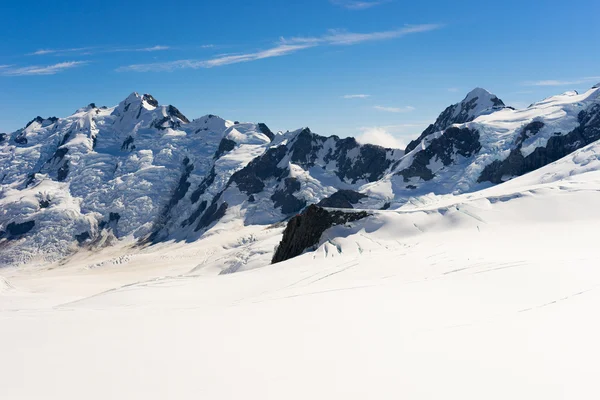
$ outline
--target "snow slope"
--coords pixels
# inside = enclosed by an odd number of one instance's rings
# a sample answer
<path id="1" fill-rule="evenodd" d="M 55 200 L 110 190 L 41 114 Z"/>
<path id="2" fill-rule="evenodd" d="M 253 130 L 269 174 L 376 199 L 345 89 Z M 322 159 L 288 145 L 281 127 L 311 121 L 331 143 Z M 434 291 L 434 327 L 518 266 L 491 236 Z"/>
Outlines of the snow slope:
<path id="1" fill-rule="evenodd" d="M 600 274 L 595 232 L 600 221 L 600 144 L 594 143 L 554 163 L 506 183 L 470 194 L 417 197 L 398 210 L 374 211 L 372 217 L 327 231 L 317 250 L 278 264 L 248 271 L 217 276 L 216 264 L 202 262 L 204 250 L 206 260 L 245 248 L 279 237 L 282 227 L 244 226 L 237 218 L 215 224 L 216 233 L 190 244 L 162 243 L 146 249 L 133 249 L 130 258 L 91 267 L 91 263 L 124 251 L 111 246 L 90 254 L 76 253 L 64 267 L 43 269 L 31 267 L 1 269 L 5 290 L 0 290 L 0 343 L 4 344 L 0 365 L 1 389 L 5 398 L 90 399 L 123 398 L 298 399 L 363 398 L 560 399 L 597 398 L 600 394 L 595 381 L 598 371 L 600 323 L 594 317 L 600 298 Z"/>
<path id="2" fill-rule="evenodd" d="M 120 257 L 130 253 L 127 249 L 169 243 L 193 243 L 223 232 L 225 227 L 234 226 L 242 232 L 261 231 L 290 218 L 311 204 L 334 208 L 378 210 L 395 210 L 439 196 L 473 193 L 536 170 L 600 139 L 600 88 L 595 87 L 581 94 L 569 92 L 540 101 L 521 111 L 508 107 L 496 96 L 478 87 L 460 102 L 449 107 L 405 151 L 358 144 L 354 138 L 322 137 L 306 128 L 275 134 L 264 124 L 230 122 L 209 114 L 191 122 L 173 106 L 162 106 L 152 96 L 133 93 L 116 107 L 108 108 L 91 104 L 67 118 L 36 118 L 23 129 L 0 138 L 0 266 L 31 264 L 46 265 L 107 247 L 124 250 Z M 257 265 L 250 253 L 223 260 L 218 270 L 230 272 L 245 270 Z"/>

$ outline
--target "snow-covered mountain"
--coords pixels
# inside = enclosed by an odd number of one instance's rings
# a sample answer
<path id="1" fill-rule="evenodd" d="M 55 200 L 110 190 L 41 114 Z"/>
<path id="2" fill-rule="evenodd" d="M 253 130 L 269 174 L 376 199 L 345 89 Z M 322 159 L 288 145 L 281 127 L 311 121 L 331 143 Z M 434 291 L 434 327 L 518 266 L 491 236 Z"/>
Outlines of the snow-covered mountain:
<path id="1" fill-rule="evenodd" d="M 169 241 L 191 242 L 217 234 L 231 224 L 254 225 L 268 227 L 292 217 L 311 204 L 334 208 L 355 208 L 367 210 L 394 209 L 425 200 L 432 192 L 439 195 L 475 192 L 535 170 L 600 139 L 600 89 L 598 85 L 583 94 L 569 92 L 546 99 L 522 110 L 506 107 L 498 97 L 480 88 L 473 90 L 461 102 L 447 108 L 405 151 L 359 144 L 352 138 L 326 137 L 318 135 L 305 128 L 294 131 L 274 133 L 264 124 L 231 122 L 209 114 L 191 121 L 173 106 L 162 106 L 150 95 L 133 94 L 112 109 L 91 104 L 66 118 L 35 118 L 24 128 L 0 137 L 0 265 L 56 261 L 79 250 L 92 251 L 119 243 L 156 244 Z M 276 247 L 269 242 L 270 249 L 260 250 L 269 261 Z"/>

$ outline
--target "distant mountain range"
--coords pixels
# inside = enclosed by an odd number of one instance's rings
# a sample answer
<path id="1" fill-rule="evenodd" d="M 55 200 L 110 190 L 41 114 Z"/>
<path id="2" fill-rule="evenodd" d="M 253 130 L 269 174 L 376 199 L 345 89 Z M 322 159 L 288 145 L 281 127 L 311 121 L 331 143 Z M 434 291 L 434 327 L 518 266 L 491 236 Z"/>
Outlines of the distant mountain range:
<path id="1" fill-rule="evenodd" d="M 56 261 L 83 248 L 91 250 L 126 241 L 145 246 L 170 241 L 193 242 L 208 234 L 216 224 L 237 219 L 248 225 L 271 225 L 285 221 L 314 204 L 322 208 L 374 210 L 395 209 L 428 194 L 460 194 L 481 190 L 535 170 L 562 158 L 600 139 L 600 84 L 583 93 L 569 92 L 548 98 L 520 110 L 508 106 L 496 96 L 480 88 L 473 90 L 460 102 L 449 107 L 406 149 L 390 149 L 368 144 L 360 144 L 353 138 L 319 136 L 308 128 L 274 133 L 263 123 L 239 123 L 208 115 L 190 121 L 174 106 L 162 106 L 150 95 L 133 93 L 115 107 L 101 107 L 91 104 L 64 118 L 36 118 L 16 132 L 0 134 L 0 266 L 16 265 L 34 261 L 41 263 Z M 334 222 L 348 220 L 339 216 L 321 217 L 317 208 L 311 208 L 311 214 Z"/>

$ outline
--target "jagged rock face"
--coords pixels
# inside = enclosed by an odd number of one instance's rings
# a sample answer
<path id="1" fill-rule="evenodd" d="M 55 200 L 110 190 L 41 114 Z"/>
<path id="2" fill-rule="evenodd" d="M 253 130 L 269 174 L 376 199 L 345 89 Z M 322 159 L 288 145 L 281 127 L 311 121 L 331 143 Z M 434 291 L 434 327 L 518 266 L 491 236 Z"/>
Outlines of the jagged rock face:
<path id="1" fill-rule="evenodd" d="M 268 127 L 265 123 L 258 123 L 257 126 L 260 131 L 261 132 L 267 136 L 271 141 L 274 140 L 275 136 L 274 134 Z"/>
<path id="2" fill-rule="evenodd" d="M 318 244 L 323 233 L 332 226 L 344 224 L 360 220 L 368 216 L 368 212 L 355 212 L 329 211 L 315 205 L 311 205 L 301 214 L 290 219 L 284 232 L 282 240 L 279 245 L 272 260 L 273 264 L 284 261 L 302 254 L 305 250 L 309 249 Z"/>
<path id="3" fill-rule="evenodd" d="M 581 111 L 578 116 L 579 126 L 563 136 L 559 131 L 556 136 L 550 137 L 545 146 L 538 147 L 526 157 L 522 153 L 522 146 L 524 141 L 533 137 L 545 126 L 542 122 L 536 121 L 526 126 L 515 144 L 515 148 L 510 153 L 508 157 L 501 161 L 496 161 L 485 167 L 477 181 L 482 182 L 488 182 L 499 184 L 509 179 L 535 170 L 560 159 L 577 150 L 600 139 L 600 104 L 596 104 L 588 110 Z"/>
<path id="4" fill-rule="evenodd" d="M 24 128 L 0 137 L 0 266 L 25 262 L 43 251 L 50 260 L 60 258 L 79 246 L 98 248 L 128 237 L 149 244 L 167 240 L 195 241 L 208 230 L 218 231 L 230 223 L 270 225 L 287 219 L 314 203 L 329 208 L 392 209 L 405 205 L 409 200 L 430 194 L 464 193 L 482 188 L 538 168 L 600 138 L 600 89 L 592 89 L 583 94 L 570 92 L 535 103 L 524 111 L 506 107 L 494 96 L 482 90 L 475 90 L 462 102 L 444 112 L 411 152 L 359 144 L 353 138 L 323 137 L 306 129 L 274 134 L 265 124 L 235 123 L 210 115 L 190 121 L 173 106 L 161 106 L 152 96 L 133 94 L 115 107 L 107 108 L 91 104 L 67 118 L 35 118 Z M 21 224 L 35 222 L 27 232 L 14 236 Z"/>
<path id="5" fill-rule="evenodd" d="M 173 106 L 162 106 L 150 95 L 132 94 L 117 106 L 110 108 L 98 108 L 93 104 L 79 109 L 72 116 L 62 119 L 36 117 L 24 128 L 5 136 L 0 143 L 0 230 L 6 232 L 9 225 L 35 220 L 35 225 L 20 240 L 3 247 L 0 257 L 0 266 L 24 262 L 41 252 L 50 260 L 64 256 L 79 242 L 93 241 L 106 229 L 117 238 L 127 237 L 142 238 L 154 231 L 156 225 L 170 219 L 170 209 L 179 207 L 211 169 L 214 155 L 226 130 L 233 124 L 215 116 L 202 118 L 191 122 Z"/>
<path id="6" fill-rule="evenodd" d="M 415 177 L 428 181 L 434 178 L 434 174 L 428 166 L 432 161 L 437 160 L 441 161 L 445 167 L 451 164 L 455 161 L 455 156 L 459 155 L 466 158 L 471 157 L 481 149 L 481 145 L 479 141 L 480 136 L 478 132 L 467 128 L 459 128 L 453 127 L 446 130 L 442 136 L 431 141 L 428 147 L 422 151 L 418 152 L 414 158 L 412 164 L 407 168 L 396 173 L 402 176 L 406 182 Z"/>
<path id="7" fill-rule="evenodd" d="M 306 206 L 306 200 L 296 198 L 293 194 L 301 189 L 301 185 L 297 178 L 286 178 L 283 183 L 283 188 L 276 190 L 274 194 L 270 198 L 274 201 L 274 206 L 281 209 L 282 213 L 287 214 L 291 214 L 299 211 Z"/>
<path id="8" fill-rule="evenodd" d="M 400 159 L 403 154 L 400 150 L 387 149 L 372 145 L 360 145 L 352 138 L 341 139 L 337 136 L 325 137 L 312 133 L 309 128 L 300 130 L 275 137 L 269 149 L 232 175 L 224 189 L 218 195 L 218 205 L 227 204 L 228 208 L 240 206 L 247 224 L 262 223 L 275 223 L 303 209 L 307 204 L 316 203 L 336 192 L 337 188 L 322 184 L 321 179 L 339 182 L 335 185 L 357 187 L 382 178 L 393 163 Z M 185 222 L 187 226 L 204 214 L 212 213 L 217 205 L 211 209 L 206 209 L 201 204 L 202 212 L 195 211 Z M 356 194 L 351 200 L 356 196 L 368 197 Z"/>
<path id="9" fill-rule="evenodd" d="M 320 201 L 317 205 L 322 207 L 335 208 L 347 208 L 352 209 L 355 204 L 359 203 L 361 199 L 368 197 L 361 193 L 351 190 L 340 190 L 332 195 Z"/>
<path id="10" fill-rule="evenodd" d="M 415 149 L 425 137 L 427 137 L 436 132 L 442 131 L 454 124 L 460 124 L 472 121 L 480 115 L 484 113 L 501 109 L 505 107 L 505 103 L 496 96 L 480 88 L 476 88 L 466 96 L 462 102 L 450 106 L 443 111 L 437 119 L 435 123 L 431 125 L 422 133 L 418 139 L 410 142 L 405 151 L 407 154 Z"/>

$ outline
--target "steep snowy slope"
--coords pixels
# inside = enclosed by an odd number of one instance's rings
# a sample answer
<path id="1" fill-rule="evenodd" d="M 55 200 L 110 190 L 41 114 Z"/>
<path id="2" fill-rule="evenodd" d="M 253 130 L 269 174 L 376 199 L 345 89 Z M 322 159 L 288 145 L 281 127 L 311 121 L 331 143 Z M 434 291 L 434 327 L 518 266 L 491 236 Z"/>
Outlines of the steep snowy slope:
<path id="1" fill-rule="evenodd" d="M 161 221 L 187 192 L 188 186 L 200 184 L 215 164 L 214 159 L 221 156 L 219 146 L 234 124 L 211 115 L 190 121 L 173 106 L 160 106 L 152 96 L 134 93 L 114 108 L 97 107 L 93 104 L 64 119 L 34 119 L 27 127 L 12 134 L 0 144 L 0 164 L 2 168 L 0 203 L 0 237 L 5 237 L 1 244 L 0 263 L 7 264 L 26 261 L 38 254 L 54 259 L 69 253 L 76 245 L 97 246 L 113 243 L 115 238 L 131 237 L 141 238 L 153 232 Z M 266 149 L 271 139 L 254 125 L 246 124 L 237 133 L 237 151 L 242 154 L 238 161 L 228 166 L 232 170 L 239 168 Z"/>
<path id="2" fill-rule="evenodd" d="M 241 220 L 219 221 L 214 228 L 222 232 L 187 245 L 158 244 L 121 263 L 85 268 L 99 253 L 53 269 L 7 268 L 0 270 L 0 343 L 5 344 L 0 365 L 3 395 L 8 398 L 87 399 L 125 398 L 296 399 L 401 399 L 566 399 L 597 398 L 600 394 L 596 383 L 600 325 L 594 317 L 600 297 L 600 273 L 595 231 L 600 221 L 600 144 L 594 143 L 534 172 L 478 192 L 459 195 L 427 196 L 398 210 L 371 210 L 374 216 L 327 230 L 317 249 L 282 263 L 236 274 L 211 277 L 212 267 L 203 263 L 200 251 L 213 241 L 215 250 L 227 255 L 240 230 L 260 234 L 256 226 L 230 225 Z"/>
<path id="3" fill-rule="evenodd" d="M 574 151 L 600 139 L 600 88 L 593 88 L 582 94 L 571 92 L 549 98 L 518 111 L 508 107 L 479 115 L 470 122 L 456 124 L 423 137 L 419 144 L 406 154 L 390 174 L 379 181 L 359 188 L 361 193 L 374 197 L 378 196 L 391 203 L 392 208 L 399 207 L 411 197 L 420 196 L 430 193 L 442 194 L 471 192 L 502 182 L 544 166 Z"/>
<path id="4" fill-rule="evenodd" d="M 265 124 L 235 123 L 210 115 L 190 121 L 173 106 L 161 106 L 152 96 L 133 94 L 112 109 L 91 104 L 67 118 L 35 118 L 23 129 L 0 137 L 0 266 L 31 262 L 52 262 L 82 249 L 96 251 L 124 240 L 146 246 L 174 240 L 187 243 L 222 232 L 217 226 L 256 226 L 264 228 L 287 220 L 311 204 L 332 208 L 352 208 L 372 210 L 396 209 L 425 196 L 470 193 L 498 184 L 542 167 L 600 139 L 600 88 L 595 87 L 582 94 L 569 92 L 546 99 L 522 110 L 506 107 L 498 97 L 480 88 L 469 93 L 463 101 L 449 107 L 405 151 L 357 144 L 356 139 L 320 136 L 305 128 L 290 132 L 273 134 Z M 246 264 L 229 260 L 225 270 L 246 269 Z"/>

